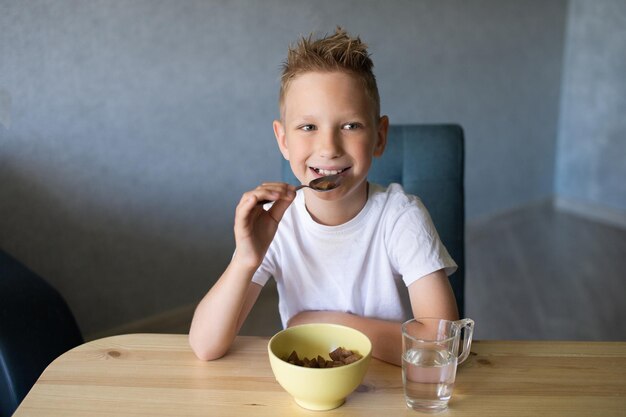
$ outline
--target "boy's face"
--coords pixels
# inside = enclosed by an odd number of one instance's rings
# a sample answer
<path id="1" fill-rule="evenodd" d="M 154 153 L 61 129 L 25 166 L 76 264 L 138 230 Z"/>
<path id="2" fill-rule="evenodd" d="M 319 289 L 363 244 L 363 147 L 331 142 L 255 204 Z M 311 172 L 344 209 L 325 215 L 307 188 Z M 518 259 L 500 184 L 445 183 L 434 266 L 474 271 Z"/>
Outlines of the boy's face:
<path id="1" fill-rule="evenodd" d="M 295 175 L 303 184 L 308 184 L 313 179 L 339 172 L 343 178 L 340 186 L 332 191 L 310 194 L 317 198 L 328 200 L 338 200 L 344 198 L 363 198 L 367 192 L 367 176 L 373 157 L 382 155 L 385 146 L 388 123 L 387 117 L 378 118 L 374 110 L 374 105 L 361 82 L 352 75 L 342 72 L 311 72 L 300 75 L 292 80 L 284 96 L 281 121 L 274 121 L 274 129 L 281 153 L 288 160 Z"/>

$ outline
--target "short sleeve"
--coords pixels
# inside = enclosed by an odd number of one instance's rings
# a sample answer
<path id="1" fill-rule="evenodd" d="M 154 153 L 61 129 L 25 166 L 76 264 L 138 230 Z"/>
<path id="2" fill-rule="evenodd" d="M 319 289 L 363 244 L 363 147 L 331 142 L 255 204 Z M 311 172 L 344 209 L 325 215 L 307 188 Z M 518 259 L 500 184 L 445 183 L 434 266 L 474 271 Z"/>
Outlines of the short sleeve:
<path id="1" fill-rule="evenodd" d="M 443 268 L 448 276 L 456 271 L 457 265 L 451 257 L 441 241 L 427 209 L 417 197 L 411 196 L 408 202 L 400 211 L 388 237 L 388 244 L 390 259 L 394 268 L 401 276 L 406 286 L 427 275 Z"/>
<path id="2" fill-rule="evenodd" d="M 268 251 L 261 264 L 257 270 L 254 274 L 252 278 L 252 282 L 256 283 L 262 286 L 264 286 L 267 282 L 274 274 L 275 269 L 273 259 L 269 250 Z"/>

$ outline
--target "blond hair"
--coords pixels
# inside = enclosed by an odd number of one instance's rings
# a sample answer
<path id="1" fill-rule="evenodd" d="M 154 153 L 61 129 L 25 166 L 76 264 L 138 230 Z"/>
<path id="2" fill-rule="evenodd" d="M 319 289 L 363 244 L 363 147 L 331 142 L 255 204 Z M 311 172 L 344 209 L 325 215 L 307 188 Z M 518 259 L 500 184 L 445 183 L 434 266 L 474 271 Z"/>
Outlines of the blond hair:
<path id="1" fill-rule="evenodd" d="M 309 35 L 308 38 L 302 37 L 296 45 L 289 48 L 287 58 L 282 67 L 282 71 L 279 101 L 282 114 L 285 95 L 290 83 L 298 76 L 308 72 L 345 72 L 354 76 L 361 82 L 372 101 L 376 117 L 378 118 L 380 113 L 380 100 L 376 80 L 372 70 L 373 63 L 367 50 L 367 45 L 361 41 L 359 37 L 351 38 L 343 28 L 337 27 L 334 33 L 315 40 L 312 39 L 313 35 Z"/>

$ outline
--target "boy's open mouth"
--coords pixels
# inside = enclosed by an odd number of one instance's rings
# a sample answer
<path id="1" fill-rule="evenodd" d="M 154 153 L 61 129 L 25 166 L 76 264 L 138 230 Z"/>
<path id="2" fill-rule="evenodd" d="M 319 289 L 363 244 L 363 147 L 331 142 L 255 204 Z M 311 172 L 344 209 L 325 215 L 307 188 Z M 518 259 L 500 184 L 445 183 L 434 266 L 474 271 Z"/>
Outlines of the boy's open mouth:
<path id="1" fill-rule="evenodd" d="M 348 170 L 350 167 L 340 169 L 336 170 L 322 169 L 323 168 L 310 167 L 311 171 L 312 169 L 316 174 L 324 176 L 333 175 L 339 174 Z"/>

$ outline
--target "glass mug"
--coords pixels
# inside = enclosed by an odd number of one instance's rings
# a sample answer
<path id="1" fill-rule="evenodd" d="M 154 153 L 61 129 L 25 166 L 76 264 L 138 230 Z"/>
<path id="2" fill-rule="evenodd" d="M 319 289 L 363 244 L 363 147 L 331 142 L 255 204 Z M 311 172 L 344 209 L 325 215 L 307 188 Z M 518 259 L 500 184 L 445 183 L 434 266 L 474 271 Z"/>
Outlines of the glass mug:
<path id="1" fill-rule="evenodd" d="M 403 349 L 402 358 L 402 374 L 405 397 L 408 407 L 417 411 L 436 412 L 445 409 L 452 394 L 455 381 L 457 365 L 463 362 L 469 355 L 474 326 L 474 321 L 468 318 L 456 321 L 451 321 L 434 318 L 416 318 L 402 324 L 402 334 Z M 462 351 L 458 350 L 462 339 Z"/>

